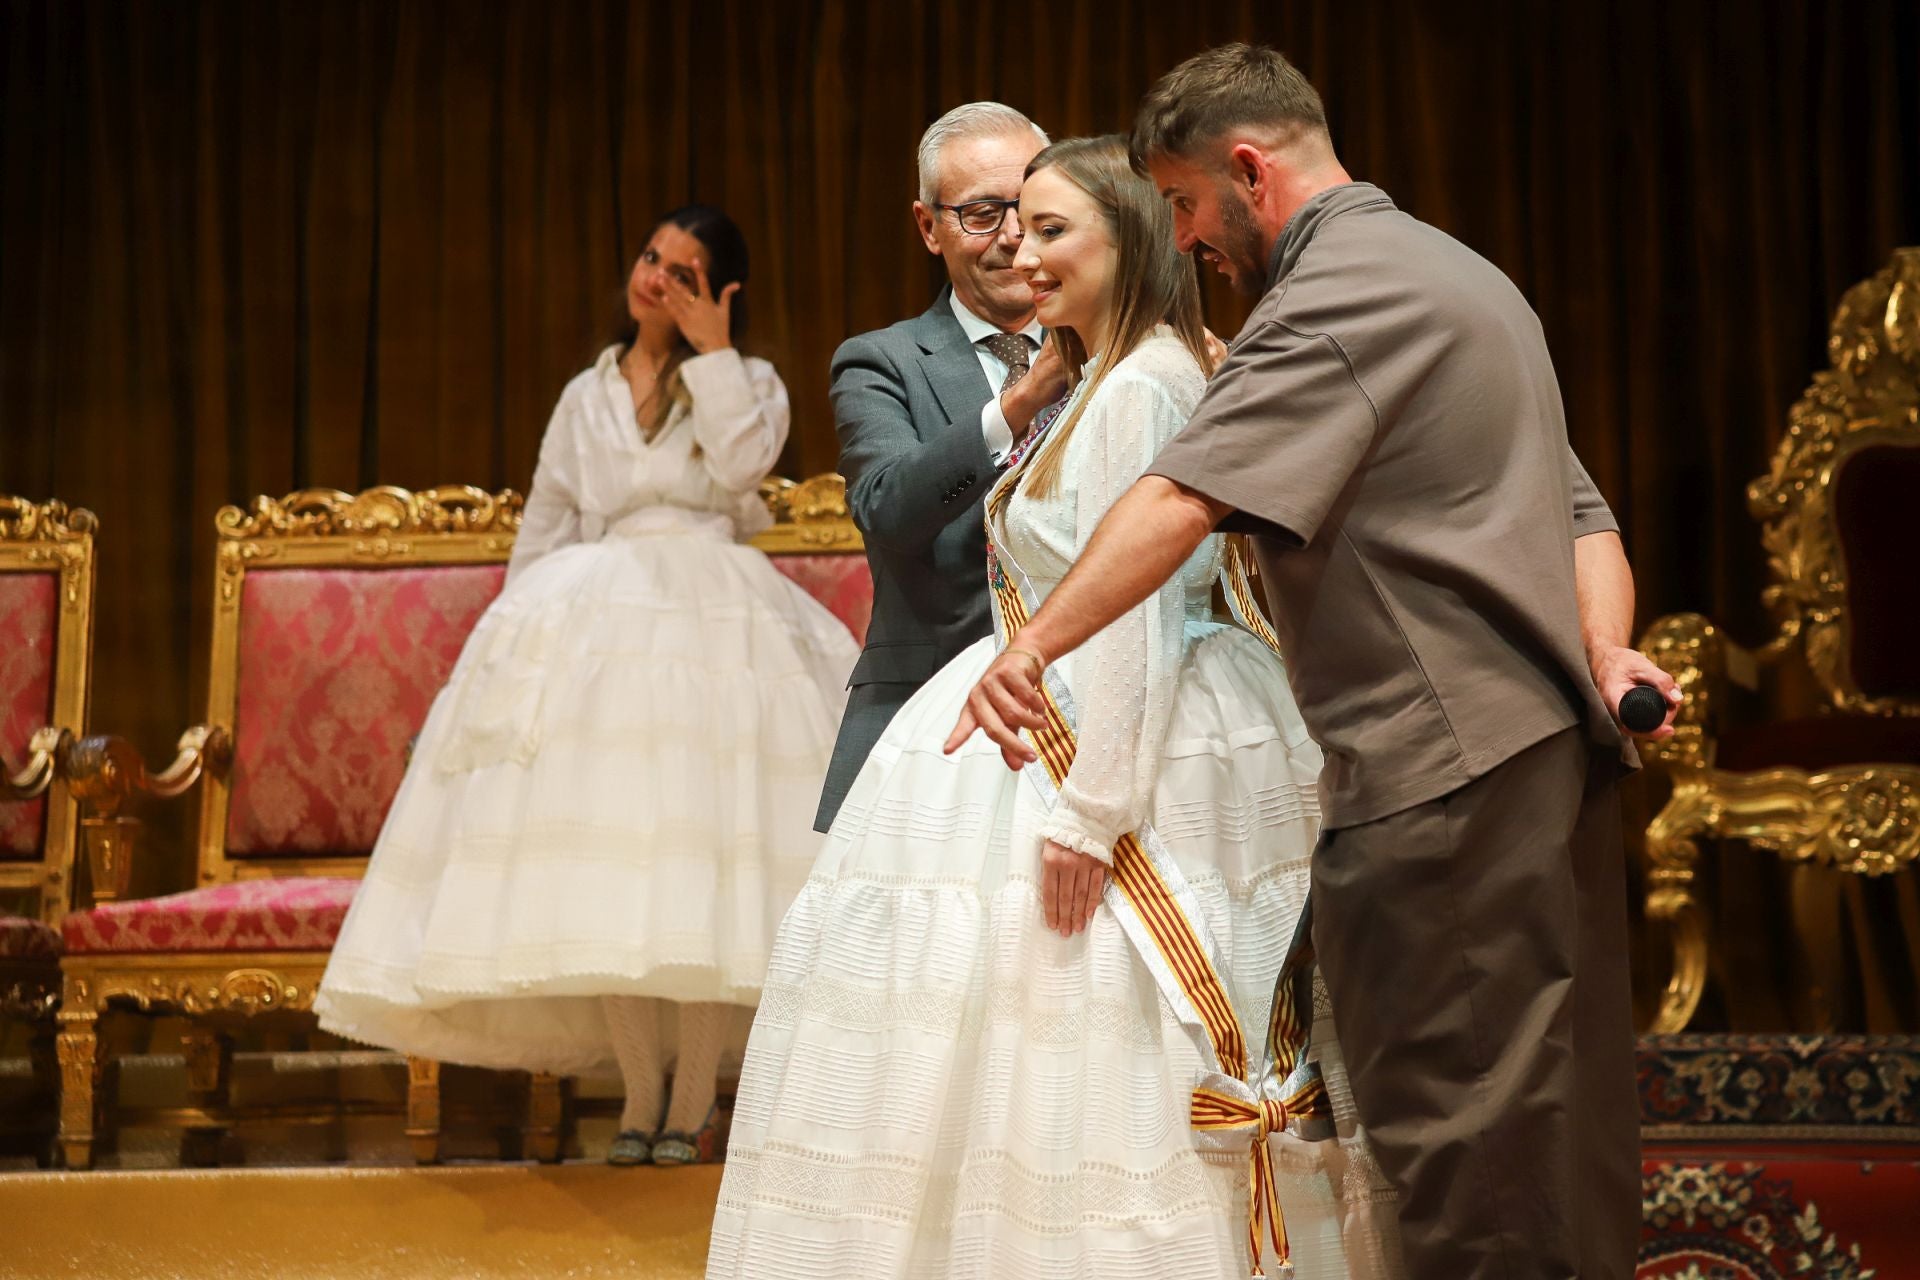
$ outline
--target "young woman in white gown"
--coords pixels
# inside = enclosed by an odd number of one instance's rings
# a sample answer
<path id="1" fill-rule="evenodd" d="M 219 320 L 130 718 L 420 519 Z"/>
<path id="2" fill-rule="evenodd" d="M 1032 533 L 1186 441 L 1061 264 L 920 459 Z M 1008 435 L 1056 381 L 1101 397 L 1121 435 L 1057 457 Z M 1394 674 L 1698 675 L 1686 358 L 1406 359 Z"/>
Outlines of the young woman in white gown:
<path id="1" fill-rule="evenodd" d="M 1057 786 L 1038 765 L 1015 774 L 981 737 L 946 755 L 942 747 L 1001 640 L 983 640 L 939 672 L 898 714 L 861 772 L 777 938 L 741 1082 L 709 1256 L 708 1278 L 1039 1280 L 1248 1276 L 1251 1151 L 1247 1132 L 1200 1134 L 1191 1123 L 1196 1084 L 1225 1070 L 1163 985 L 1165 969 L 1138 944 L 1140 918 L 1105 880 L 1118 848 L 1152 847 L 1217 970 L 1232 1033 L 1259 1045 L 1307 891 L 1320 757 L 1294 707 L 1279 658 L 1248 630 L 1212 622 L 1211 594 L 1223 552 L 1211 539 L 1165 589 L 1054 669 L 1062 702 L 1073 704 L 1078 747 Z M 1169 212 L 1116 138 L 1060 142 L 1035 158 L 1021 195 L 1021 269 L 1076 381 L 1067 409 L 1002 480 L 987 504 L 996 602 L 1025 590 L 1030 606 L 1064 576 L 1100 518 L 1195 410 L 1209 369 L 1193 265 L 1175 251 Z M 1338 1057 L 1321 1044 L 1318 1059 L 1341 1137 L 1312 1143 L 1284 1132 L 1273 1139 L 1273 1175 L 1301 1277 L 1397 1275 L 1390 1194 L 1355 1129 Z"/>
<path id="2" fill-rule="evenodd" d="M 628 1092 L 614 1163 L 681 1163 L 714 1156 L 714 1078 L 729 1030 L 757 1001 L 774 931 L 818 851 L 810 824 L 858 648 L 844 626 L 742 540 L 769 523 L 756 491 L 789 433 L 789 399 L 773 367 L 734 349 L 744 325 L 745 240 L 723 212 L 694 205 L 664 217 L 634 265 L 625 294 L 632 330 L 565 388 L 546 433 L 504 589 L 477 625 L 428 719 L 316 997 L 323 1028 L 440 1061 L 577 1074 L 618 1059 Z M 678 1053 L 661 1135 L 664 1080 L 677 1029 Z"/>

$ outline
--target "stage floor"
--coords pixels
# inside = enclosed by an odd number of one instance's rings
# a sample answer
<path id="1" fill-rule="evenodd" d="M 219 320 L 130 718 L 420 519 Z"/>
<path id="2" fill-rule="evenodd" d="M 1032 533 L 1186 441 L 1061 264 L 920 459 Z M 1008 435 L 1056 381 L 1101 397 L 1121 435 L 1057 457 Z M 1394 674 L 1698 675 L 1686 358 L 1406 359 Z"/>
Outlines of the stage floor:
<path id="1" fill-rule="evenodd" d="M 365 1168 L 188 1170 L 0 1175 L 0 1277 L 39 1280 L 74 1278 L 129 1280 L 488 1280 L 534 1276 L 592 1280 L 678 1280 L 702 1275 L 721 1167 L 619 1169 L 583 1162 L 556 1166 L 508 1165 L 438 1168 Z"/>

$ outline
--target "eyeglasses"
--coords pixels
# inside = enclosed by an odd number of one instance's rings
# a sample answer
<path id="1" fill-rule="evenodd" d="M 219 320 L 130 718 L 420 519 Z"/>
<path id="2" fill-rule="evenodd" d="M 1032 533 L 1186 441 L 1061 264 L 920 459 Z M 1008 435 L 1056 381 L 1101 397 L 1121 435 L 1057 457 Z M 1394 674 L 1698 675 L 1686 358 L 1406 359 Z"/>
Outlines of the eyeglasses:
<path id="1" fill-rule="evenodd" d="M 957 205 L 935 204 L 936 209 L 954 212 L 962 231 L 971 235 L 990 235 L 998 233 L 1003 225 L 1008 210 L 1018 208 L 1018 200 L 985 199 Z"/>

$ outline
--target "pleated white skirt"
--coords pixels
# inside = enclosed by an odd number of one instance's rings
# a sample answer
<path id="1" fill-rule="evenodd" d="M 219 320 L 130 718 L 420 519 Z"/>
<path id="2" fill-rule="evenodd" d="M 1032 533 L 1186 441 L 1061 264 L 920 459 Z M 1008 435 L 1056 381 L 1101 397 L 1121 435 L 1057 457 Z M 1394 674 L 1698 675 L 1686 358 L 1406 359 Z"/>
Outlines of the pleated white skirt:
<path id="1" fill-rule="evenodd" d="M 810 827 L 858 647 L 843 625 L 753 549 L 693 532 L 613 537 L 556 551 L 521 573 L 482 618 L 428 719 L 316 998 L 322 1026 L 350 1037 L 445 1061 L 566 1072 L 585 1071 L 613 1060 L 600 996 L 636 995 L 750 1006 L 757 1001 L 777 923 L 805 881 L 821 839 Z"/>

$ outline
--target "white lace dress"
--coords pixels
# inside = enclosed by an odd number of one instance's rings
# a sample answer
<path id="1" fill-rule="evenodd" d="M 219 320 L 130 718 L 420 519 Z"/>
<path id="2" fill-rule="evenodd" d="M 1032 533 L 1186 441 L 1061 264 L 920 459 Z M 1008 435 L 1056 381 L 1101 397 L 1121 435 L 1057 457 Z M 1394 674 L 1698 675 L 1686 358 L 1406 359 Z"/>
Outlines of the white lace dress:
<path id="1" fill-rule="evenodd" d="M 1211 539 L 1166 587 L 1059 665 L 1079 707 L 1079 749 L 1056 807 L 979 735 L 951 757 L 940 750 L 996 644 L 983 640 L 940 671 L 899 713 L 864 767 L 777 939 L 737 1101 L 708 1267 L 709 1279 L 777 1275 L 794 1280 L 929 1277 L 995 1280 L 1246 1277 L 1247 1152 L 1201 1153 L 1187 1115 L 1200 1058 L 1107 904 L 1069 941 L 1045 929 L 1038 892 L 1041 845 L 1047 836 L 1106 858 L 1117 837 L 1150 818 L 1197 896 L 1243 1028 L 1261 1041 L 1274 985 L 1307 892 L 1319 757 L 1295 708 L 1278 659 L 1249 633 L 1208 620 L 1219 547 Z M 1003 543 L 1042 595 L 1063 577 L 1100 518 L 1193 412 L 1205 383 L 1193 358 L 1164 330 L 1114 368 L 1068 441 L 1060 491 L 1043 501 L 1016 493 L 1006 511 Z M 1391 1197 L 1355 1129 L 1343 1071 L 1321 1045 L 1343 1140 L 1316 1144 L 1275 1137 L 1280 1189 L 1300 1277 L 1397 1276 Z"/>
<path id="2" fill-rule="evenodd" d="M 650 444 L 641 437 L 630 392 L 611 349 L 566 387 L 549 426 L 504 590 L 478 624 L 428 718 L 316 997 L 321 1026 L 349 1037 L 444 1061 L 573 1073 L 613 1061 L 601 996 L 626 995 L 753 1006 L 779 919 L 804 882 L 819 844 L 811 822 L 858 647 L 844 626 L 742 539 L 769 521 L 755 490 L 784 445 L 789 419 L 786 392 L 772 366 L 726 349 L 682 366 L 693 407 L 677 411 Z"/>

